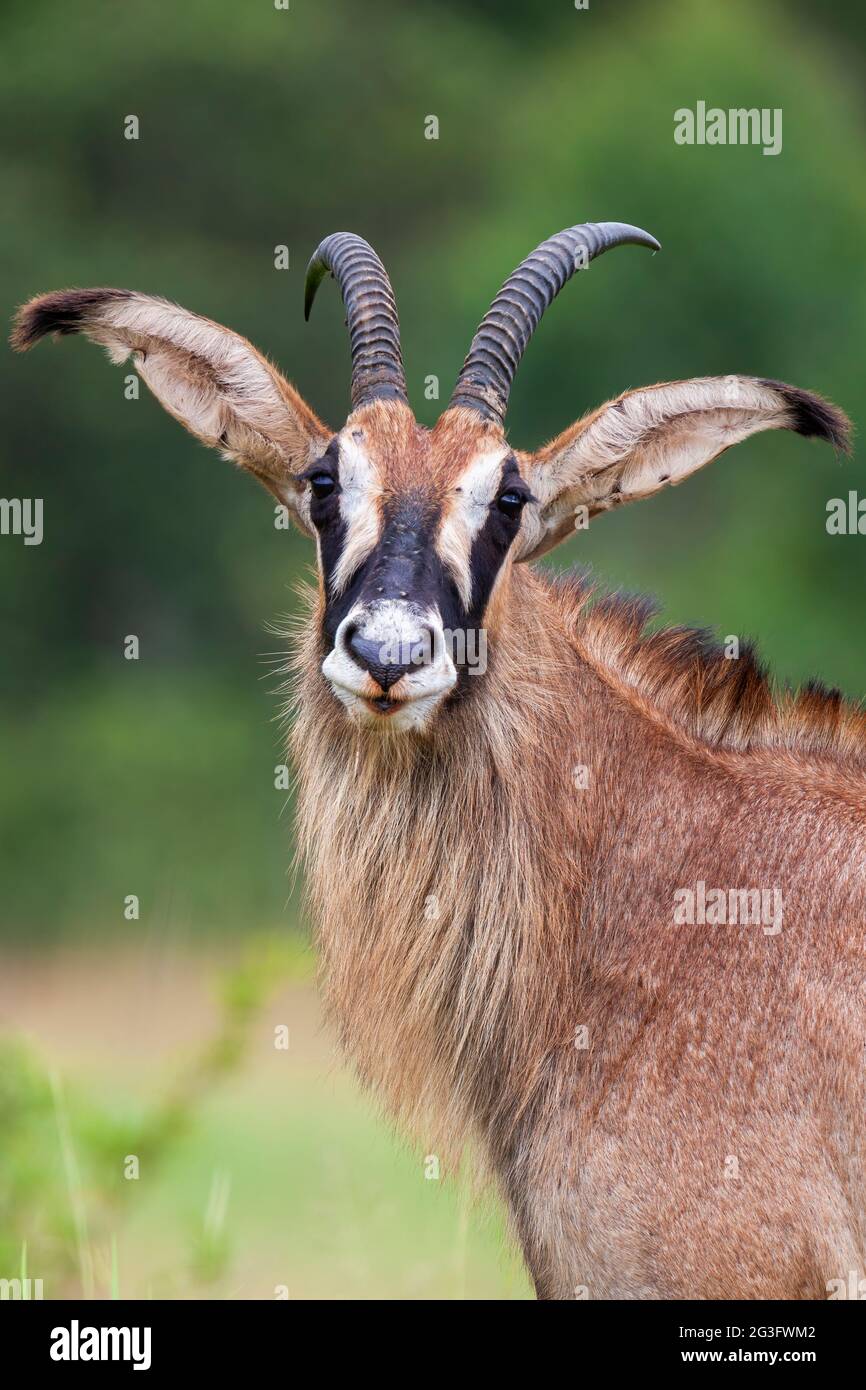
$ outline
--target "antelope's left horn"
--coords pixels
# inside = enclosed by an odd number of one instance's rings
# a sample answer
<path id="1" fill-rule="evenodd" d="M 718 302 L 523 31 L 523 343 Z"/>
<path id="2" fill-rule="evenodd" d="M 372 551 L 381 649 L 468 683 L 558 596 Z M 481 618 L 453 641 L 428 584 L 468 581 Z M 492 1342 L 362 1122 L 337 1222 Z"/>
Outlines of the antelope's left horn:
<path id="1" fill-rule="evenodd" d="M 352 357 L 351 406 L 356 409 L 378 399 L 408 401 L 396 304 L 390 280 L 381 261 L 371 246 L 360 236 L 344 232 L 330 235 L 321 242 L 308 264 L 305 281 L 305 319 L 309 319 L 310 310 L 320 283 L 329 271 L 336 278 L 346 310 Z"/>

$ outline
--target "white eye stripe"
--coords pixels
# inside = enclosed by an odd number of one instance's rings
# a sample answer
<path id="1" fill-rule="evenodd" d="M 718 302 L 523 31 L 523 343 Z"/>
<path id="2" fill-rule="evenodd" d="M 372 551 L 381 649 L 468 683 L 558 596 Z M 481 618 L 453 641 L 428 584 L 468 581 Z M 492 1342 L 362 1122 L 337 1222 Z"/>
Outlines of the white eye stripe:
<path id="1" fill-rule="evenodd" d="M 503 463 L 510 453 L 506 445 L 478 455 L 458 478 L 436 541 L 436 550 L 453 577 L 464 606 L 469 609 L 472 595 L 471 553 L 473 541 L 484 525 L 501 481 Z"/>
<path id="2" fill-rule="evenodd" d="M 510 452 L 507 446 L 500 445 L 476 456 L 454 483 L 435 542 L 435 549 L 452 576 L 464 605 L 469 608 L 472 598 L 471 552 L 474 540 L 484 526 L 501 483 L 503 465 Z M 338 469 L 340 484 L 338 504 L 345 531 L 343 548 L 329 581 L 329 589 L 334 596 L 342 593 L 355 573 L 376 547 L 382 535 L 382 516 L 379 504 L 383 489 L 379 471 L 361 443 L 350 434 L 340 437 Z"/>
<path id="3" fill-rule="evenodd" d="M 381 518 L 378 503 L 382 488 L 378 472 L 363 447 L 350 436 L 340 441 L 339 462 L 340 491 L 339 496 L 339 509 L 345 528 L 345 542 L 331 579 L 331 593 L 339 594 L 378 542 L 381 530 Z"/>

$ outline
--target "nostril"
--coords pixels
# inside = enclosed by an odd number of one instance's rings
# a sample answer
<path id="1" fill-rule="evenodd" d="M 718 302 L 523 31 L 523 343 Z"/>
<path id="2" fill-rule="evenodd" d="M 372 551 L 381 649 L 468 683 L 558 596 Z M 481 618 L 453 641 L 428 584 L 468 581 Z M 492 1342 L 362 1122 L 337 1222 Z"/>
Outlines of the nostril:
<path id="1" fill-rule="evenodd" d="M 383 660 L 382 643 L 362 637 L 356 629 L 350 636 L 346 644 L 351 657 L 360 668 L 368 672 L 385 691 L 403 675 L 403 669 L 389 664 Z"/>
<path id="2" fill-rule="evenodd" d="M 344 639 L 346 647 L 355 661 L 365 669 L 368 669 L 370 662 L 378 659 L 378 645 L 360 636 L 359 631 L 356 625 L 352 625 L 346 632 Z"/>
<path id="3" fill-rule="evenodd" d="M 353 622 L 346 624 L 341 635 L 344 647 L 351 650 L 352 641 L 358 630 L 357 624 Z"/>
<path id="4" fill-rule="evenodd" d="M 433 664 L 437 654 L 436 647 L 436 633 L 432 627 L 425 625 L 422 630 L 422 638 L 418 646 L 416 665 L 425 666 Z"/>
<path id="5" fill-rule="evenodd" d="M 419 634 L 406 642 L 400 651 L 399 658 L 403 665 L 404 672 L 433 665 L 438 655 L 437 646 L 437 636 L 435 631 L 430 625 L 422 625 Z"/>

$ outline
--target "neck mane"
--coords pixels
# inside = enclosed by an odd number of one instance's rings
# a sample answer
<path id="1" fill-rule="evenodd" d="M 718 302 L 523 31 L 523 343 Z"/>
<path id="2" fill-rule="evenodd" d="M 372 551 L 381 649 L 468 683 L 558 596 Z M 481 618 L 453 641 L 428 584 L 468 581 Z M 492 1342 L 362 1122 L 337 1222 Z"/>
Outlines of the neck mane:
<path id="1" fill-rule="evenodd" d="M 751 651 L 731 661 L 701 633 L 674 629 L 643 635 L 650 606 L 613 598 L 588 605 L 590 591 L 583 580 L 552 581 L 535 571 L 514 571 L 506 616 L 490 643 L 489 671 L 439 718 L 429 738 L 366 731 L 349 725 L 321 676 L 317 614 L 313 612 L 296 650 L 292 742 L 298 773 L 299 849 L 322 956 L 326 1000 L 340 1038 L 362 1077 L 426 1144 L 448 1152 L 477 1127 L 504 1152 L 519 1121 L 541 1093 L 558 1050 L 573 1046 L 574 1007 L 586 985 L 586 944 L 580 937 L 581 910 L 600 814 L 613 815 L 623 791 L 621 769 L 638 767 L 665 740 L 681 755 L 727 766 L 787 760 L 791 776 L 825 777 L 863 805 L 864 715 L 816 685 L 777 703 Z M 596 796 L 583 796 L 574 780 L 583 765 L 600 781 Z"/>
<path id="2" fill-rule="evenodd" d="M 711 748 L 747 752 L 764 748 L 785 749 L 809 759 L 829 759 L 851 769 L 866 766 L 866 714 L 861 705 L 845 700 L 840 692 L 812 679 L 797 692 L 787 689 L 778 697 L 751 643 L 743 643 L 732 658 L 708 630 L 683 627 L 646 632 L 647 622 L 658 612 L 654 600 L 608 596 L 589 607 L 592 589 L 583 576 L 567 575 L 550 586 L 565 616 L 571 613 L 570 633 L 577 649 L 590 664 L 639 708 L 678 727 L 682 734 Z"/>

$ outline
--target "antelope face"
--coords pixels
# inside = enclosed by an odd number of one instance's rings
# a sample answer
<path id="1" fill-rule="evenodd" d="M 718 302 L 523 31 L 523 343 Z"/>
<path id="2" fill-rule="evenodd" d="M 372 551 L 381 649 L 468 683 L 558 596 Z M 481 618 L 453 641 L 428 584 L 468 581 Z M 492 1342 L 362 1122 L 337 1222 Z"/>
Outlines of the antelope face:
<path id="1" fill-rule="evenodd" d="M 473 681 L 483 680 L 487 662 L 487 614 L 520 526 L 522 511 L 530 495 L 516 459 L 498 434 L 444 418 L 432 432 L 420 428 L 402 402 L 381 402 L 355 413 L 346 427 L 306 471 L 310 523 L 316 536 L 324 605 L 321 629 L 323 675 L 353 721 L 395 732 L 422 732 L 447 701 L 470 694 Z"/>
<path id="2" fill-rule="evenodd" d="M 659 249 L 651 235 L 625 223 L 584 223 L 566 229 L 542 242 L 506 280 L 476 332 L 448 406 L 432 432 L 418 426 L 409 407 L 394 296 L 384 266 L 365 240 L 342 232 L 324 239 L 309 264 L 305 288 L 306 314 L 324 275 L 333 273 L 344 300 L 352 350 L 351 415 L 338 435 L 322 423 L 290 383 L 247 340 L 226 328 L 159 298 L 119 289 L 67 290 L 37 297 L 20 309 L 12 341 L 22 351 L 46 334 L 82 333 L 106 347 L 115 363 L 131 356 L 137 373 L 174 417 L 261 482 L 316 543 L 322 592 L 319 642 L 321 674 L 350 719 L 374 728 L 422 732 L 454 702 L 485 681 L 487 634 L 507 619 L 506 584 L 512 562 L 532 560 L 574 533 L 575 524 L 682 480 L 757 430 L 787 428 L 846 449 L 851 426 L 841 411 L 819 397 L 777 381 L 733 376 L 676 381 L 629 391 L 584 417 L 536 453 L 516 456 L 506 443 L 504 423 L 513 376 L 542 313 L 574 273 L 614 246 L 630 244 Z"/>

